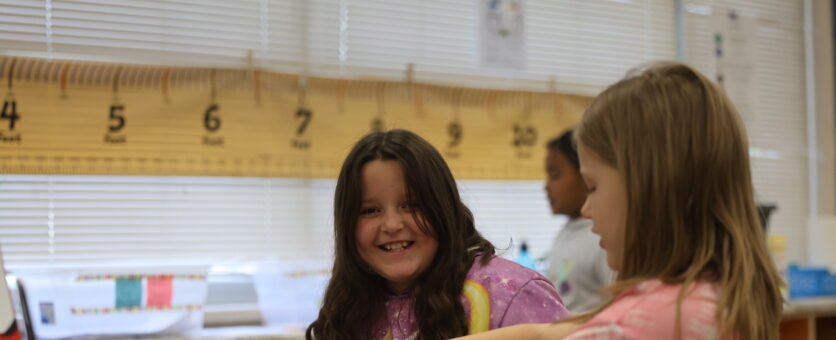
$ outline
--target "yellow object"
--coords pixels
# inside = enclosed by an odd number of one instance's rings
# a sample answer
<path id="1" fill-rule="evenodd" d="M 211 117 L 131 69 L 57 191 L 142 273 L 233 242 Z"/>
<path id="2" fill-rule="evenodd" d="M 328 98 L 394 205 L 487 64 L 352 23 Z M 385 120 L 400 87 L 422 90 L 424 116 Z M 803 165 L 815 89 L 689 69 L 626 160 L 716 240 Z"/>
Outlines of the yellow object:
<path id="1" fill-rule="evenodd" d="M 4 101 L 0 121 L 0 174 L 76 174 L 286 177 L 336 177 L 342 161 L 354 142 L 373 129 L 407 128 L 423 136 L 442 152 L 458 179 L 541 179 L 546 140 L 575 124 L 592 98 L 544 92 L 503 91 L 447 87 L 428 84 L 310 78 L 252 70 L 199 69 L 57 61 L 15 57 L 0 57 L 0 100 Z"/>
<path id="2" fill-rule="evenodd" d="M 781 271 L 786 270 L 787 265 L 786 261 L 787 247 L 787 241 L 785 236 L 777 235 L 769 235 L 767 241 L 768 249 L 772 256 L 776 266 Z"/>
<path id="3" fill-rule="evenodd" d="M 768 235 L 767 241 L 768 249 L 776 267 L 786 283 L 789 282 L 787 274 L 788 267 L 787 258 L 787 241 L 785 236 L 777 235 Z M 789 297 L 789 289 L 788 285 L 782 285 L 781 290 L 784 297 Z"/>
<path id="4" fill-rule="evenodd" d="M 486 331 L 490 329 L 490 317 L 491 313 L 490 296 L 481 284 L 469 279 L 465 281 L 463 292 L 470 305 L 470 317 L 469 330 L 468 334 L 474 334 Z"/>

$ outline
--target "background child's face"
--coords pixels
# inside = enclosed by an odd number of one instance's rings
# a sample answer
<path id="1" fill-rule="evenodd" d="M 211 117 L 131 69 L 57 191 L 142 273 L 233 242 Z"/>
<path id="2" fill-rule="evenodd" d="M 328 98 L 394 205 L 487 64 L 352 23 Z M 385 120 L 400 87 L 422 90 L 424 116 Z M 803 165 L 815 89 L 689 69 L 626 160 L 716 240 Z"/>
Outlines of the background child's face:
<path id="1" fill-rule="evenodd" d="M 431 264 L 439 244 L 435 238 L 421 231 L 416 217 L 423 218 L 420 208 L 412 198 L 407 196 L 407 188 L 402 167 L 398 161 L 390 160 L 376 160 L 365 164 L 362 170 L 362 198 L 361 211 L 357 221 L 355 238 L 360 256 L 375 272 L 386 279 L 394 291 L 400 292 L 409 288 L 417 277 Z"/>
<path id="2" fill-rule="evenodd" d="M 578 170 L 561 151 L 554 149 L 550 149 L 545 160 L 546 176 L 545 188 L 550 205 L 553 214 L 562 214 L 573 218 L 579 216 L 581 208 L 586 198 L 586 188 Z"/>
<path id="3" fill-rule="evenodd" d="M 587 199 L 582 209 L 582 215 L 593 220 L 592 231 L 601 236 L 600 246 L 607 252 L 607 260 L 609 267 L 616 271 L 620 270 L 623 263 L 624 240 L 627 211 L 627 192 L 625 182 L 618 170 L 607 163 L 596 154 L 582 145 L 578 147 L 581 166 L 581 174 L 588 189 Z"/>

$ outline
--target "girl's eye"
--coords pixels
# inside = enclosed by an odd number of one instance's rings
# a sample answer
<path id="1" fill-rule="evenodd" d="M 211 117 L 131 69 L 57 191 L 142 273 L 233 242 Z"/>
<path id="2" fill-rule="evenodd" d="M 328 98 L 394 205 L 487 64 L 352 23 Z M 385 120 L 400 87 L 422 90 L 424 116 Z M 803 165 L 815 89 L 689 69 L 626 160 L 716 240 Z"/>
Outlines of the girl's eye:
<path id="1" fill-rule="evenodd" d="M 407 202 L 402 205 L 404 209 L 408 209 L 412 210 L 413 209 L 417 209 L 418 207 L 417 203 L 413 202 Z"/>
<path id="2" fill-rule="evenodd" d="M 378 212 L 378 209 L 369 207 L 370 208 L 362 208 L 360 214 L 363 215 L 369 215 Z"/>
<path id="3" fill-rule="evenodd" d="M 594 187 L 590 187 L 592 188 L 587 188 L 587 194 L 591 194 L 595 192 L 596 188 Z"/>

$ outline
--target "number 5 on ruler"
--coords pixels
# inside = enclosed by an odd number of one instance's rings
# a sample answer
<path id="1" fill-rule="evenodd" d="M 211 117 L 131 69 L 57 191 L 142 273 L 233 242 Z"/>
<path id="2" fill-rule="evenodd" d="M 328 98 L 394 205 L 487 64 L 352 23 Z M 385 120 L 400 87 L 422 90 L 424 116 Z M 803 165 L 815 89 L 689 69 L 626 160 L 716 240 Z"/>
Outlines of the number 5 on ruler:
<path id="1" fill-rule="evenodd" d="M 117 132 L 124 127 L 126 122 L 123 113 L 124 109 L 125 109 L 123 105 L 111 105 L 110 110 L 109 119 L 115 123 L 114 125 L 109 125 L 109 132 Z"/>

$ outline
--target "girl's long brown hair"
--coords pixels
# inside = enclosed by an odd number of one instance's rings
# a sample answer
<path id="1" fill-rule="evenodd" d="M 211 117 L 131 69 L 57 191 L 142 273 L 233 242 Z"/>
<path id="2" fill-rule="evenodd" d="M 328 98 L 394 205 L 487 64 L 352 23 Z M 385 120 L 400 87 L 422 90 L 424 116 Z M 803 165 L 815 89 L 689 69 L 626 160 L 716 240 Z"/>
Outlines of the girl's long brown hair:
<path id="1" fill-rule="evenodd" d="M 780 292 L 781 280 L 767 252 L 764 230 L 759 221 L 754 200 L 747 140 L 743 124 L 735 108 L 723 91 L 694 69 L 679 63 L 656 64 L 609 87 L 592 102 L 576 131 L 576 141 L 591 150 L 619 171 L 625 181 L 628 201 L 622 267 L 616 284 L 608 290 L 615 296 L 643 280 L 660 279 L 666 283 L 683 284 L 678 301 L 679 306 L 688 286 L 695 281 L 714 281 L 720 288 L 717 315 L 721 338 L 758 339 L 777 339 L 783 300 Z M 605 307 L 577 319 L 586 320 Z M 677 333 L 681 334 L 681 322 L 677 322 Z"/>
<path id="2" fill-rule="evenodd" d="M 412 287 L 415 298 L 414 309 L 418 325 L 419 339 L 446 339 L 467 334 L 468 327 L 460 297 L 466 276 L 477 254 L 483 254 L 482 263 L 486 264 L 495 253 L 495 247 L 475 229 L 473 215 L 461 200 L 454 178 L 440 153 L 430 144 L 419 136 L 407 130 L 392 130 L 387 132 L 375 132 L 364 137 L 354 146 L 342 166 L 335 191 L 334 212 L 335 259 L 330 280 L 318 318 L 306 330 L 306 339 L 328 340 L 335 339 L 371 339 L 374 328 L 386 317 L 384 303 L 389 290 L 386 280 L 371 271 L 357 251 L 355 232 L 362 201 L 362 189 L 361 178 L 363 166 L 372 160 L 396 160 L 402 165 L 408 193 L 418 205 L 418 211 L 427 223 L 420 228 L 437 239 L 438 248 L 431 264 Z"/>

